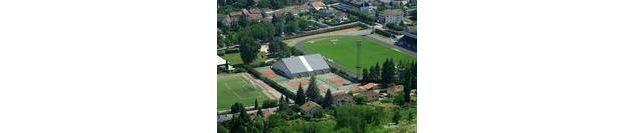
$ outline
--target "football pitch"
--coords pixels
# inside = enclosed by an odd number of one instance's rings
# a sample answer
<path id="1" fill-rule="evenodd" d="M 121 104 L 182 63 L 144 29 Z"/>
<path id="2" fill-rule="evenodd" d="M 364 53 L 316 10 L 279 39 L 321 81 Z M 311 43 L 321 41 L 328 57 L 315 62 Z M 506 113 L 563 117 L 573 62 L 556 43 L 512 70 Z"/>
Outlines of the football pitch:
<path id="1" fill-rule="evenodd" d="M 308 51 L 315 53 L 318 53 L 327 58 L 330 59 L 346 68 L 352 72 L 356 72 L 356 63 L 357 41 L 360 40 L 362 44 L 360 50 L 360 65 L 364 68 L 369 68 L 377 63 L 381 66 L 381 64 L 387 59 L 391 57 L 396 64 L 400 61 L 398 60 L 407 61 L 416 61 L 416 57 L 399 51 L 395 49 L 385 46 L 374 40 L 364 37 L 358 36 L 360 37 L 334 37 L 324 38 L 308 41 L 304 43 L 303 48 Z"/>
<path id="2" fill-rule="evenodd" d="M 217 78 L 217 91 L 218 95 L 217 104 L 217 110 L 226 110 L 230 108 L 232 104 L 236 102 L 240 102 L 243 106 L 247 107 L 249 106 L 253 106 L 255 98 L 256 100 L 257 98 L 260 105 L 263 101 L 269 99 L 262 91 L 260 88 L 253 84 L 240 74 L 233 74 L 229 75 L 219 75 Z"/>

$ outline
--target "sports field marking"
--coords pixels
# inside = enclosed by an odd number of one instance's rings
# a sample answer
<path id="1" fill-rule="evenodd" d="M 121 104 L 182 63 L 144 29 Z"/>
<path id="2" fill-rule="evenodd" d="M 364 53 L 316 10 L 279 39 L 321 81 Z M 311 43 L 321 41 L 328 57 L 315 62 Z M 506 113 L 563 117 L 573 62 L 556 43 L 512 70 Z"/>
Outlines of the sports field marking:
<path id="1" fill-rule="evenodd" d="M 399 49 L 393 48 L 392 49 L 396 51 L 401 52 Z"/>
<path id="2" fill-rule="evenodd" d="M 345 37 L 329 37 L 310 40 L 315 42 L 311 44 L 303 45 L 301 48 L 312 53 L 318 53 L 325 57 L 328 60 L 336 63 L 340 65 L 353 73 L 356 73 L 357 65 L 357 60 L 356 56 L 351 56 L 351 54 L 355 54 L 357 50 L 361 51 L 361 56 L 365 58 L 359 61 L 362 68 L 368 68 L 378 63 L 383 63 L 387 59 L 392 59 L 397 62 L 402 61 L 409 61 L 416 60 L 416 57 L 408 54 L 404 51 L 387 46 L 381 42 L 366 37 L 360 36 L 349 36 Z M 362 46 L 358 49 L 357 45 L 354 45 L 361 39 Z M 332 40 L 337 39 L 337 44 L 336 46 Z"/>
<path id="3" fill-rule="evenodd" d="M 241 75 L 241 78 L 240 78 L 243 82 L 251 84 L 252 89 L 255 89 L 256 87 L 253 82 L 249 81 L 247 81 L 244 79 L 248 77 L 244 77 L 244 75 Z"/>
<path id="4" fill-rule="evenodd" d="M 264 91 L 266 89 L 261 89 L 255 85 L 255 81 L 253 81 L 247 77 L 246 78 L 244 73 L 241 74 L 222 75 L 218 77 L 219 84 L 217 85 L 218 89 L 218 98 L 217 105 L 218 103 L 217 109 L 222 110 L 229 109 L 231 105 L 237 102 L 241 103 L 245 106 L 252 106 L 254 99 L 273 99 L 267 95 Z"/>

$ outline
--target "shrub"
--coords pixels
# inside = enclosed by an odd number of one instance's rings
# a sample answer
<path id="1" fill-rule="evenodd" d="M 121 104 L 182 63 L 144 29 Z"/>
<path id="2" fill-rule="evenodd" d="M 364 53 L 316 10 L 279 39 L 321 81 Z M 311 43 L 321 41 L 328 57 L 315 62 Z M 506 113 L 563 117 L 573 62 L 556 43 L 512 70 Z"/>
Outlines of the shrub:
<path id="1" fill-rule="evenodd" d="M 271 99 L 263 101 L 262 106 L 262 108 L 269 108 L 278 106 L 278 104 L 277 100 L 272 100 Z"/>

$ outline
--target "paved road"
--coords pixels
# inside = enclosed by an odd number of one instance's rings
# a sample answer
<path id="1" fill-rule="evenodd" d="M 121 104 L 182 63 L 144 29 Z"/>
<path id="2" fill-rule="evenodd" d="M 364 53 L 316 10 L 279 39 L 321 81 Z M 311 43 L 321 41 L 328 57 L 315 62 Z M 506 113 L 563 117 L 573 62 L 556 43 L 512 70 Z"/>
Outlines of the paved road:
<path id="1" fill-rule="evenodd" d="M 217 118 L 217 122 L 222 122 L 227 121 L 232 119 L 233 115 L 234 114 L 230 114 L 229 113 L 225 114 L 219 114 Z M 277 111 L 278 107 L 274 107 L 272 108 L 262 109 L 263 112 L 273 112 Z M 245 112 L 250 115 L 255 115 L 257 112 L 257 110 L 250 110 Z M 250 108 L 254 108 L 252 107 L 254 106 L 250 107 Z"/>

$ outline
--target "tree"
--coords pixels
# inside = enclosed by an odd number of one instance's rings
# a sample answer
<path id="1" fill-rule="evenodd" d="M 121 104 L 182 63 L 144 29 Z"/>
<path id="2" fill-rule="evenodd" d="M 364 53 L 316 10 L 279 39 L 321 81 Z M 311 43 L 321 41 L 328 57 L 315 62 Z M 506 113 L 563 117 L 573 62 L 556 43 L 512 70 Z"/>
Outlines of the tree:
<path id="1" fill-rule="evenodd" d="M 242 61 L 243 59 L 244 64 L 249 64 L 253 62 L 256 59 L 259 52 L 260 47 L 253 38 L 249 37 L 241 37 L 241 39 L 239 48 Z"/>
<path id="2" fill-rule="evenodd" d="M 333 97 L 331 93 L 330 89 L 328 89 L 325 95 L 325 98 L 321 101 L 323 101 L 321 106 L 325 108 L 331 108 L 333 103 Z"/>
<path id="3" fill-rule="evenodd" d="M 401 119 L 401 115 L 399 110 L 396 110 L 396 111 L 392 119 L 392 120 L 395 124 L 399 124 L 399 120 Z"/>
<path id="4" fill-rule="evenodd" d="M 407 118 L 408 120 L 412 120 L 416 117 L 414 116 L 416 112 L 414 114 L 413 111 L 409 111 L 408 114 Z"/>
<path id="5" fill-rule="evenodd" d="M 257 115 L 262 117 L 263 115 L 264 117 L 262 110 L 262 108 L 258 108 L 256 115 L 257 113 Z"/>
<path id="6" fill-rule="evenodd" d="M 249 25 L 250 23 L 248 16 L 244 15 L 241 15 L 239 18 L 238 24 L 242 27 L 245 27 Z"/>
<path id="7" fill-rule="evenodd" d="M 320 94 L 320 93 L 317 87 L 316 80 L 314 76 L 313 75 L 310 79 L 310 81 L 309 85 L 307 89 L 307 98 L 311 101 L 315 102 L 319 102 Z"/>
<path id="8" fill-rule="evenodd" d="M 247 0 L 248 4 L 247 2 L 248 5 L 246 6 L 250 7 L 254 7 L 256 5 L 256 1 L 254 0 Z"/>
<path id="9" fill-rule="evenodd" d="M 243 105 L 237 102 L 235 103 L 231 106 L 230 114 L 231 112 L 232 114 L 240 112 L 241 110 L 245 110 L 244 109 Z"/>
<path id="10" fill-rule="evenodd" d="M 304 94 L 304 90 L 302 88 L 302 84 L 300 83 L 298 87 L 298 89 L 296 93 L 296 96 L 294 100 L 297 105 L 301 105 L 304 104 L 306 99 Z"/>
<path id="11" fill-rule="evenodd" d="M 404 99 L 406 103 L 409 103 L 411 101 L 410 94 L 412 87 L 412 78 L 411 73 L 406 73 L 405 77 L 406 79 L 404 86 Z"/>
<path id="12" fill-rule="evenodd" d="M 257 97 L 254 102 L 254 109 L 259 109 L 258 106 L 258 102 Z"/>
<path id="13" fill-rule="evenodd" d="M 269 0 L 261 0 L 257 2 L 257 7 L 262 8 L 271 8 L 271 1 Z"/>
<path id="14" fill-rule="evenodd" d="M 393 99 L 393 103 L 397 103 L 396 104 L 401 106 L 405 105 L 406 102 L 404 98 L 404 93 L 402 92 L 398 93 Z"/>
<path id="15" fill-rule="evenodd" d="M 411 87 L 412 89 L 416 89 L 417 87 L 417 77 L 416 79 L 417 75 L 416 77 L 417 71 L 416 62 L 412 61 L 410 68 L 411 74 L 413 74 L 411 78 L 412 78 L 411 81 L 412 82 Z"/>
<path id="16" fill-rule="evenodd" d="M 382 122 L 385 114 L 386 113 L 383 108 L 381 108 L 365 105 L 343 105 L 335 109 L 336 128 L 350 128 L 354 132 L 358 133 L 359 132 L 366 132 L 368 125 L 377 125 Z"/>
<path id="17" fill-rule="evenodd" d="M 294 33 L 300 30 L 299 29 L 298 22 L 296 21 L 291 20 L 293 21 L 287 21 L 287 32 L 290 33 Z"/>
<path id="18" fill-rule="evenodd" d="M 268 49 L 269 54 L 276 58 L 284 58 L 289 57 L 292 55 L 289 45 L 288 47 L 285 43 L 284 44 L 280 38 L 275 38 L 277 39 L 273 39 L 273 41 L 269 43 L 269 51 Z"/>
<path id="19" fill-rule="evenodd" d="M 369 79 L 369 74 L 367 69 L 365 67 L 362 71 L 362 82 L 369 82 L 369 80 L 368 77 Z"/>
<path id="20" fill-rule="evenodd" d="M 281 96 L 279 102 L 278 111 L 283 111 L 287 109 L 288 107 L 288 102 L 287 102 L 284 100 L 282 99 L 285 99 L 284 96 Z M 286 97 L 287 99 L 289 98 L 287 97 Z"/>
<path id="21" fill-rule="evenodd" d="M 387 27 L 391 29 L 398 30 L 396 31 L 401 31 L 405 29 L 401 26 L 400 26 L 396 23 L 389 23 L 385 25 L 387 26 Z"/>
<path id="22" fill-rule="evenodd" d="M 278 106 L 278 101 L 274 100 L 264 100 L 261 105 L 260 108 L 269 108 Z"/>
<path id="23" fill-rule="evenodd" d="M 369 72 L 370 77 L 369 75 L 371 81 L 376 82 L 378 82 L 380 79 L 380 74 L 381 76 L 380 72 L 381 66 L 380 68 L 379 63 L 376 63 L 375 66 L 371 67 L 370 74 Z"/>
<path id="24" fill-rule="evenodd" d="M 285 26 L 283 22 L 276 22 L 274 23 L 275 27 L 276 35 L 277 35 L 279 36 L 283 34 L 285 30 Z"/>
<path id="25" fill-rule="evenodd" d="M 365 104 L 366 100 L 366 97 L 362 94 L 358 94 L 360 95 L 356 95 L 355 94 L 354 99 L 357 104 Z"/>
<path id="26" fill-rule="evenodd" d="M 220 133 L 229 133 L 229 130 L 222 125 L 220 124 L 218 124 L 217 127 L 217 132 Z"/>
<path id="27" fill-rule="evenodd" d="M 310 25 L 309 21 L 308 21 L 304 19 L 299 19 L 298 21 L 298 25 L 300 29 L 305 30 L 307 30 L 308 29 Z"/>
<path id="28" fill-rule="evenodd" d="M 263 116 L 259 116 L 254 118 L 253 123 L 251 127 L 253 127 L 252 130 L 253 133 L 261 133 L 265 130 L 266 126 L 265 128 L 266 125 L 265 120 L 261 117 Z"/>
<path id="29" fill-rule="evenodd" d="M 392 60 L 393 59 L 386 59 L 386 60 L 383 64 L 382 68 L 381 77 L 382 77 L 381 80 L 384 86 L 388 86 L 389 84 L 394 83 L 395 69 L 394 64 Z"/>

